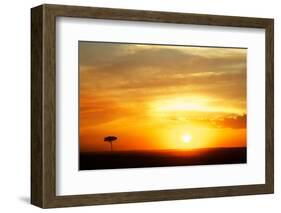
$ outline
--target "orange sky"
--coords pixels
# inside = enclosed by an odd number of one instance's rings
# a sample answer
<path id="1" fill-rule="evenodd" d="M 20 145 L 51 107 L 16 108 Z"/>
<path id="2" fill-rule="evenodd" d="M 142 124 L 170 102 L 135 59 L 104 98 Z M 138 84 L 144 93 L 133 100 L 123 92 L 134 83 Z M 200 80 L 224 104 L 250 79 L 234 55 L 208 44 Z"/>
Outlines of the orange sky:
<path id="1" fill-rule="evenodd" d="M 104 137 L 111 135 L 117 136 L 118 140 L 114 144 L 114 150 L 174 149 L 184 149 L 214 147 L 237 147 L 246 146 L 246 61 L 247 49 L 178 46 L 156 45 L 145 45 L 93 42 L 79 42 L 80 80 L 80 151 L 110 151 L 110 145 L 103 141 Z M 188 143 L 184 143 L 184 136 L 192 138 Z"/>

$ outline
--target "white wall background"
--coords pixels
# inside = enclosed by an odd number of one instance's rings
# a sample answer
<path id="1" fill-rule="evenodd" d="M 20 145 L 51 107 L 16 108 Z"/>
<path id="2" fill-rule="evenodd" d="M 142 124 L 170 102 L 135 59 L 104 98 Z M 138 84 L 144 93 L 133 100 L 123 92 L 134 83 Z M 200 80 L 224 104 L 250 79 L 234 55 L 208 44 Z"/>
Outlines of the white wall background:
<path id="1" fill-rule="evenodd" d="M 22 212 L 38 212 L 42 210 L 29 204 L 30 182 L 30 63 L 30 8 L 43 3 L 49 3 L 107 7 L 137 9 L 171 11 L 178 12 L 201 13 L 275 18 L 275 132 L 275 195 L 244 196 L 238 197 L 201 199 L 178 201 L 114 205 L 104 206 L 51 209 L 49 212 L 107 212 L 151 212 L 155 211 L 168 212 L 226 212 L 230 213 L 262 211 L 271 212 L 280 212 L 281 185 L 279 181 L 281 174 L 281 154 L 279 142 L 281 138 L 280 132 L 281 124 L 281 114 L 279 110 L 281 103 L 281 85 L 280 64 L 278 59 L 281 55 L 280 37 L 281 23 L 281 17 L 279 1 L 274 0 L 256 1 L 237 0 L 233 1 L 223 0 L 166 0 L 141 0 L 135 1 L 131 0 L 94 0 L 90 1 L 66 0 L 44 2 L 37 0 L 28 0 L 22 1 L 10 0 L 1 2 L 0 11 L 1 32 L 0 37 L 0 101 L 0 135 L 1 139 L 0 158 L 0 212 L 12 212 L 18 210 Z"/>

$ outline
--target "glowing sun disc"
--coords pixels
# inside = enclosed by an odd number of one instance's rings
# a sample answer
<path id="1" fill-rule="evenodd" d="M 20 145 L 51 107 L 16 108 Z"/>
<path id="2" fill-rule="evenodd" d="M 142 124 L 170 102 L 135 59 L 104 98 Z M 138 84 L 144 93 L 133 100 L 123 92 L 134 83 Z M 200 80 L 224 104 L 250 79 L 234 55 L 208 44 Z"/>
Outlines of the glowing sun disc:
<path id="1" fill-rule="evenodd" d="M 191 141 L 192 137 L 189 135 L 188 134 L 184 134 L 182 137 L 183 142 L 185 143 L 189 143 Z"/>

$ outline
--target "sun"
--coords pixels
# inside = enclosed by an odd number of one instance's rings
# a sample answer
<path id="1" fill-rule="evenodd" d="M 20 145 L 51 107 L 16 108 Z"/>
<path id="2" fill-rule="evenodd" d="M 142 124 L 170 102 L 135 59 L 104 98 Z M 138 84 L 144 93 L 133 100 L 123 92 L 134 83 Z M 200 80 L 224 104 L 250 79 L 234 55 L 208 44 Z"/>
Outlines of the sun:
<path id="1" fill-rule="evenodd" d="M 192 138 L 191 135 L 187 134 L 183 134 L 185 135 L 182 135 L 182 141 L 185 143 L 189 143 L 190 142 Z"/>

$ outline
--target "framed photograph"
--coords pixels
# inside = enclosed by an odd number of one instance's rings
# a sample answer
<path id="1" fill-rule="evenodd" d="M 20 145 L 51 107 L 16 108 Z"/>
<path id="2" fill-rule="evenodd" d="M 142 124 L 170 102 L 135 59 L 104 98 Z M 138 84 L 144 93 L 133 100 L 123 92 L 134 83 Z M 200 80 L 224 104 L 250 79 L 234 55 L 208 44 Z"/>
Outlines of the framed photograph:
<path id="1" fill-rule="evenodd" d="M 31 9 L 31 124 L 31 204 L 44 208 L 172 200 L 226 196 L 248 195 L 274 193 L 274 19 L 178 13 L 55 5 L 42 5 Z"/>

